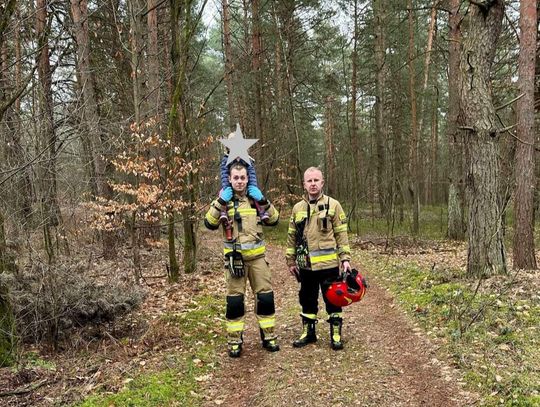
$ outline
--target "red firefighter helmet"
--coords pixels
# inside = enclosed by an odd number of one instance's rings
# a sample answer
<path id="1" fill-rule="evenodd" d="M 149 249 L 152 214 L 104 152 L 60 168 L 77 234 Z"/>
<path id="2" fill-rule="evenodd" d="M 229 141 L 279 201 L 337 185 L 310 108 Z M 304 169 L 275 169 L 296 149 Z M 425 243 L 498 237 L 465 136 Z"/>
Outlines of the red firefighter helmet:
<path id="1" fill-rule="evenodd" d="M 332 304 L 339 307 L 347 306 L 362 299 L 365 293 L 367 286 L 366 281 L 362 275 L 354 268 L 351 272 L 347 272 L 344 279 L 333 282 L 330 284 L 325 293 L 327 300 Z"/>

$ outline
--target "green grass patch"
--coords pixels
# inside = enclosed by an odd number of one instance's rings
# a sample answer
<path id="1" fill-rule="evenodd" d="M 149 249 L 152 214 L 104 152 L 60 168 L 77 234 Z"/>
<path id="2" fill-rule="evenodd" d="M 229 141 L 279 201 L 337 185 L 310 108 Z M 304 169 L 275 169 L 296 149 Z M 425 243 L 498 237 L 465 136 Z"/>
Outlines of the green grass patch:
<path id="1" fill-rule="evenodd" d="M 468 385 L 484 397 L 483 406 L 529 406 L 538 405 L 540 390 L 540 372 L 538 368 L 540 359 L 539 333 L 540 321 L 540 296 L 528 294 L 522 285 L 510 276 L 500 276 L 482 284 L 481 289 L 477 290 L 478 281 L 468 279 L 458 270 L 433 270 L 420 267 L 411 261 L 395 256 L 383 256 L 367 252 L 361 252 L 359 261 L 369 272 L 369 276 L 390 289 L 404 310 L 414 317 L 429 335 L 443 339 L 447 353 L 453 356 L 455 364 L 463 370 Z"/>
<path id="2" fill-rule="evenodd" d="M 279 223 L 275 226 L 269 227 L 264 227 L 263 230 L 265 240 L 271 243 L 278 245 L 285 246 L 287 241 L 287 234 L 289 219 L 288 217 L 285 219 L 280 219 Z"/>
<path id="3" fill-rule="evenodd" d="M 373 212 L 370 208 L 363 206 L 349 220 L 349 227 L 352 232 L 360 236 L 410 236 L 412 228 L 412 211 L 408 209 L 404 210 L 402 220 L 398 214 L 396 214 L 393 222 L 388 222 L 385 218 L 379 217 L 377 211 Z M 437 240 L 445 238 L 447 230 L 447 208 L 440 206 L 422 206 L 419 218 L 419 233 L 417 238 L 430 239 Z"/>
<path id="4" fill-rule="evenodd" d="M 176 314 L 164 314 L 161 321 L 174 331 L 181 340 L 181 350 L 169 353 L 166 357 L 165 367 L 157 371 L 151 371 L 143 372 L 133 377 L 126 377 L 124 388 L 114 394 L 96 394 L 86 399 L 80 406 L 86 407 L 103 406 L 149 406 L 202 406 L 204 401 L 202 397 L 200 383 L 208 379 L 211 372 L 216 366 L 215 362 L 217 349 L 224 345 L 225 340 L 220 333 L 222 320 L 223 298 L 215 296 L 202 296 L 195 299 L 184 312 Z"/>

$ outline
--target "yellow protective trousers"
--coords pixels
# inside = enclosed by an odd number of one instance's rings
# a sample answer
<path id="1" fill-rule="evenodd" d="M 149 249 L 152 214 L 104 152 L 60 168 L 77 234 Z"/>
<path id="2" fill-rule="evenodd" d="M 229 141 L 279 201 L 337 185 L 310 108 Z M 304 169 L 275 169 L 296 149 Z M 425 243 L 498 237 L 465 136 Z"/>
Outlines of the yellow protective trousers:
<path id="1" fill-rule="evenodd" d="M 272 281 L 270 268 L 264 257 L 251 260 L 244 261 L 244 265 L 245 273 L 244 277 L 235 278 L 231 276 L 228 270 L 225 273 L 227 285 L 227 295 L 226 318 L 227 334 L 229 343 L 241 343 L 244 329 L 245 307 L 244 300 L 246 285 L 248 281 L 255 296 L 255 313 L 263 335 L 263 339 L 268 340 L 277 338 L 274 332 L 275 320 L 275 311 L 274 296 L 272 288 Z"/>

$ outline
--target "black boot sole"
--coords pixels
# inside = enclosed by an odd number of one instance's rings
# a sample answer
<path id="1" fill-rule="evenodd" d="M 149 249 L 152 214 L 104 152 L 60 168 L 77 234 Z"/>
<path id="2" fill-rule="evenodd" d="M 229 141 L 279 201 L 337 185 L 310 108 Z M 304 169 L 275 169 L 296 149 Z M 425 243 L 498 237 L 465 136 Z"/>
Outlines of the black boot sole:
<path id="1" fill-rule="evenodd" d="M 311 339 L 304 342 L 293 342 L 293 347 L 297 348 L 301 348 L 308 345 L 309 344 L 318 342 L 317 341 L 316 337 L 315 339 Z"/>

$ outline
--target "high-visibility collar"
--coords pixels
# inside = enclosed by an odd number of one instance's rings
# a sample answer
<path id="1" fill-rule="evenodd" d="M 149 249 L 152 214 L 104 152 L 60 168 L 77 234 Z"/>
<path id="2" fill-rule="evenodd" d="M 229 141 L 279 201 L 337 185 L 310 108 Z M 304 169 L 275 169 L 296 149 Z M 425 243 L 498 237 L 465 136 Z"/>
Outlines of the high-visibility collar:
<path id="1" fill-rule="evenodd" d="M 304 200 L 309 203 L 312 204 L 316 204 L 318 202 L 325 196 L 324 193 L 321 193 L 320 196 L 315 199 L 310 199 L 310 198 L 309 194 L 306 193 L 305 197 L 304 195 Z"/>
<path id="2" fill-rule="evenodd" d="M 245 191 L 243 195 L 239 195 L 235 190 L 233 200 L 235 200 L 235 199 L 241 202 L 245 201 L 249 199 L 247 195 L 247 191 L 246 193 Z"/>

